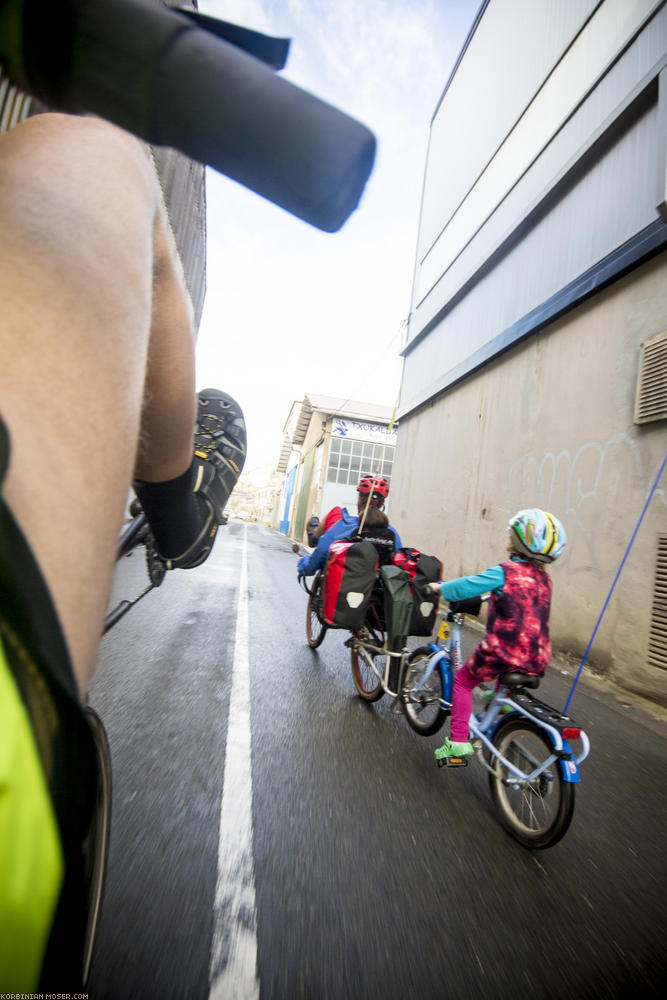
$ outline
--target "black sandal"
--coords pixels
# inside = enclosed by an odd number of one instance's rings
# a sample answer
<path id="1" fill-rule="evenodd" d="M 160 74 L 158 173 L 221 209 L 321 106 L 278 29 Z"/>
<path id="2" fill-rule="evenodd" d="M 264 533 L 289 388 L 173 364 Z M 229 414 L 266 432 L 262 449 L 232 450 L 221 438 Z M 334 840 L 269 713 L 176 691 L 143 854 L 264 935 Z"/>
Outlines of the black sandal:
<path id="1" fill-rule="evenodd" d="M 199 392 L 198 416 L 194 439 L 194 453 L 199 462 L 193 491 L 211 501 L 217 524 L 222 524 L 226 521 L 223 513 L 244 466 L 247 446 L 245 424 L 242 411 L 239 405 L 231 396 L 217 389 L 206 389 Z"/>
<path id="2" fill-rule="evenodd" d="M 206 389 L 199 392 L 198 415 L 194 438 L 194 457 L 197 464 L 193 491 L 203 498 L 209 510 L 209 515 L 198 537 L 186 552 L 177 557 L 164 560 L 168 569 L 193 568 L 204 562 L 212 549 L 218 526 L 226 522 L 224 510 L 240 476 L 245 462 L 247 444 L 245 423 L 240 405 L 230 396 L 218 389 Z"/>

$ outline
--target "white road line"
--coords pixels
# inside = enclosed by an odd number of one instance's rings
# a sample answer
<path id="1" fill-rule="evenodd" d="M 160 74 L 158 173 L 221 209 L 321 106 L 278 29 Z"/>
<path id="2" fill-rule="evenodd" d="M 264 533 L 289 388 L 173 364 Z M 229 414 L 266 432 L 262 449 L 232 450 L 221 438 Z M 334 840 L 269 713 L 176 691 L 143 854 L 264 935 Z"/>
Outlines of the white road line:
<path id="1" fill-rule="evenodd" d="M 253 851 L 252 796 L 248 614 L 247 534 L 244 529 L 232 681 L 221 805 L 217 879 L 214 908 L 214 921 L 210 968 L 210 1000 L 256 1000 L 259 996 L 259 981 L 257 975 L 257 927 Z"/>

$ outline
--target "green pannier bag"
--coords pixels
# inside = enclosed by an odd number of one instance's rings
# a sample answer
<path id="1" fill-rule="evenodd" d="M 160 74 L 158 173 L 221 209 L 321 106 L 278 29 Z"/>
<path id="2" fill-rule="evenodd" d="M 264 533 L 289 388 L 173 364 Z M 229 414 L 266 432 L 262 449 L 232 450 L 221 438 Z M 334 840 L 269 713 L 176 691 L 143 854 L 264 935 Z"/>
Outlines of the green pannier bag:
<path id="1" fill-rule="evenodd" d="M 384 606 L 387 640 L 389 648 L 393 648 L 396 638 L 408 636 L 413 610 L 413 596 L 408 574 L 397 566 L 389 565 L 381 567 L 380 572 L 383 586 Z"/>

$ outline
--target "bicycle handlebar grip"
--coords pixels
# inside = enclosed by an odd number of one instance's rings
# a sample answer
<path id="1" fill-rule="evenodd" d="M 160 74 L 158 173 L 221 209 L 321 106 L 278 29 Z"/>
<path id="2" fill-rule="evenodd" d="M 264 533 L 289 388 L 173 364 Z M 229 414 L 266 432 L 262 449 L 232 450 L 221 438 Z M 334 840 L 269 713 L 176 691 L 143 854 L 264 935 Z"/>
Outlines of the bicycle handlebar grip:
<path id="1" fill-rule="evenodd" d="M 153 144 L 173 146 L 192 158 L 213 167 L 300 218 L 325 231 L 336 232 L 356 208 L 374 163 L 375 136 L 361 123 L 282 78 L 263 63 L 174 10 L 148 0 L 23 0 L 22 49 L 19 59 L 7 59 L 7 69 L 18 69 L 18 80 L 50 106 L 70 112 L 92 111 Z"/>
<path id="2" fill-rule="evenodd" d="M 481 607 L 482 601 L 481 597 L 474 597 L 470 598 L 449 602 L 449 607 L 452 612 L 457 613 L 463 613 L 475 616 L 479 615 Z"/>

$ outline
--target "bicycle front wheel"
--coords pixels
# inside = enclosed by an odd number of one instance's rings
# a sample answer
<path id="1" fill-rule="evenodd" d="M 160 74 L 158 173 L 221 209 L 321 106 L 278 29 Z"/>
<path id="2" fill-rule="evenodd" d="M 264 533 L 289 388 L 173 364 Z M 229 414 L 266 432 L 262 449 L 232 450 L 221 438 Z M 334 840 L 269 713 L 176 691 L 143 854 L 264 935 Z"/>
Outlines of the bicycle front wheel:
<path id="1" fill-rule="evenodd" d="M 407 661 L 401 692 L 401 702 L 406 719 L 411 728 L 421 736 L 430 736 L 439 731 L 450 712 L 442 705 L 443 693 L 443 684 L 441 672 L 437 665 L 425 683 L 423 678 L 429 662 L 434 654 L 432 648 L 420 647 L 411 653 Z"/>
<path id="2" fill-rule="evenodd" d="M 310 591 L 307 608 L 306 622 L 307 640 L 310 648 L 315 649 L 322 643 L 328 628 L 321 618 L 322 590 L 322 576 L 318 571 Z"/>
<path id="3" fill-rule="evenodd" d="M 99 924 L 106 873 L 111 815 L 111 763 L 109 746 L 103 724 L 98 715 L 89 706 L 84 709 L 92 732 L 97 756 L 98 774 L 96 800 L 92 813 L 91 822 L 84 846 L 83 855 L 87 893 L 87 914 L 83 961 L 83 985 L 87 984 L 93 952 Z"/>
<path id="4" fill-rule="evenodd" d="M 518 780 L 496 756 L 492 764 L 493 769 L 489 777 L 491 794 L 499 815 L 501 825 L 523 846 L 534 849 L 544 849 L 552 846 L 560 840 L 567 831 L 573 815 L 575 799 L 575 786 L 564 780 L 558 762 L 554 761 L 530 781 Z M 529 720 L 509 719 L 498 727 L 492 743 L 506 760 L 528 777 L 539 769 L 552 755 L 551 745 L 541 728 Z"/>

